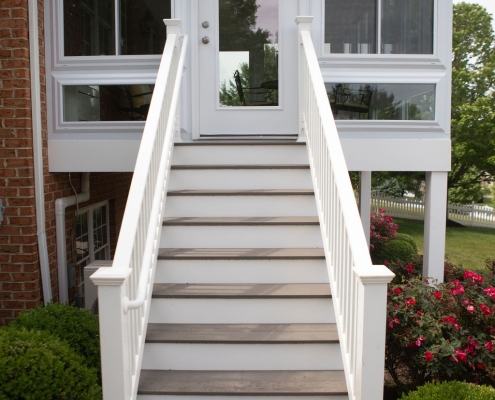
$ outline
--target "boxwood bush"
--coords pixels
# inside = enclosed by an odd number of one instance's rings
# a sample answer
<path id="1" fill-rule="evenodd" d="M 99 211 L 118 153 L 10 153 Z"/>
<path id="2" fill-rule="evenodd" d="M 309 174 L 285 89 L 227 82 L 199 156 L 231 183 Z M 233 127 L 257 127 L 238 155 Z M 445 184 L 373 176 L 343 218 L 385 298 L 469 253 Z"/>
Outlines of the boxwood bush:
<path id="1" fill-rule="evenodd" d="M 438 383 L 429 383 L 406 395 L 402 396 L 401 400 L 491 400 L 495 399 L 495 389 L 488 386 L 478 386 L 462 382 L 454 381 Z"/>
<path id="2" fill-rule="evenodd" d="M 77 354 L 64 342 L 45 331 L 36 331 L 23 328 L 4 327 L 0 329 L 0 399 L 16 400 L 59 399 L 96 400 L 102 398 L 101 388 L 98 384 L 96 370 L 86 366 L 82 357 Z"/>
<path id="3" fill-rule="evenodd" d="M 401 240 L 406 242 L 410 244 L 414 250 L 415 255 L 416 254 L 418 253 L 418 249 L 416 244 L 412 237 L 406 234 L 402 233 L 396 233 L 396 236 L 392 239 L 395 240 Z"/>
<path id="4" fill-rule="evenodd" d="M 40 330 L 46 331 L 64 341 L 78 354 L 83 357 L 84 362 L 88 367 L 97 369 L 99 375 L 101 370 L 100 356 L 99 326 L 97 317 L 90 314 L 89 311 L 79 309 L 73 306 L 57 303 L 51 303 L 43 307 L 38 307 L 19 315 L 11 324 L 12 327 L 23 327 L 27 329 Z"/>
<path id="5" fill-rule="evenodd" d="M 384 264 L 386 260 L 391 263 L 402 260 L 409 260 L 413 255 L 417 254 L 411 244 L 406 241 L 394 239 L 389 241 L 386 245 L 382 247 L 372 254 L 373 262 L 376 264 Z"/>

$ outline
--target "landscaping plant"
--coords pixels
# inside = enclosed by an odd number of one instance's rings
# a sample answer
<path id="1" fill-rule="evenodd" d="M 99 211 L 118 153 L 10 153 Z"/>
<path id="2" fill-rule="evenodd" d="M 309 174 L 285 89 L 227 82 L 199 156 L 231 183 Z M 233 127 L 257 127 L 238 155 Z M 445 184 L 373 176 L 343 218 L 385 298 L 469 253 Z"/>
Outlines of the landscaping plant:
<path id="1" fill-rule="evenodd" d="M 45 331 L 28 330 L 24 328 L 14 328 L 10 326 L 0 329 L 0 399 L 19 400 L 57 399 L 78 400 L 96 400 L 102 398 L 101 389 L 99 385 L 96 370 L 85 365 L 82 357 L 77 354 L 64 342 Z"/>
<path id="2" fill-rule="evenodd" d="M 27 312 L 21 314 L 11 323 L 10 327 L 23 327 L 27 329 L 40 330 L 46 331 L 64 341 L 78 354 L 83 358 L 83 362 L 90 368 L 95 368 L 99 375 L 101 370 L 100 357 L 100 349 L 99 326 L 98 319 L 88 311 L 64 304 L 58 303 L 50 303 L 45 306 L 37 307 Z"/>
<path id="3" fill-rule="evenodd" d="M 418 258 L 410 262 L 395 262 L 387 265 L 397 276 L 389 287 L 387 313 L 386 368 L 397 385 L 402 388 L 418 386 L 430 381 L 446 380 L 460 380 L 495 385 L 495 369 L 493 365 L 495 357 L 495 283 L 492 277 L 487 279 L 476 273 L 456 267 L 446 262 L 445 266 L 446 276 L 446 283 L 437 284 L 421 277 L 422 260 Z M 495 262 L 487 262 L 487 266 L 493 269 Z"/>
<path id="4" fill-rule="evenodd" d="M 491 400 L 495 399 L 495 389 L 485 385 L 476 385 L 455 381 L 449 381 L 451 382 L 433 383 L 428 383 L 414 391 L 402 396 L 401 400 Z"/>

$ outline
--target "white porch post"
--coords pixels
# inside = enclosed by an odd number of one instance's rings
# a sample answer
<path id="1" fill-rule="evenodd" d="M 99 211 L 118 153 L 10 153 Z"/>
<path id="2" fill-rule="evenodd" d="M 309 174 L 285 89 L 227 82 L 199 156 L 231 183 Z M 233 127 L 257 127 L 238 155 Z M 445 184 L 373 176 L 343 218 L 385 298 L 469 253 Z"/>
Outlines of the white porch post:
<path id="1" fill-rule="evenodd" d="M 355 398 L 361 400 L 375 400 L 383 398 L 385 351 L 387 297 L 387 285 L 395 276 L 389 269 L 382 265 L 374 265 L 366 267 L 355 267 L 354 271 L 360 282 L 358 289 L 357 339 L 355 390 Z"/>
<path id="2" fill-rule="evenodd" d="M 445 248 L 447 193 L 447 182 L 448 172 L 426 172 L 426 179 L 425 217 L 424 230 L 424 253 L 423 276 L 435 278 L 439 282 L 443 282 L 444 268 Z"/>
<path id="3" fill-rule="evenodd" d="M 125 295 L 125 283 L 130 274 L 131 270 L 121 274 L 115 267 L 102 267 L 91 276 L 91 280 L 98 286 L 98 296 L 101 354 L 103 399 L 116 399 L 122 400 L 131 398 L 131 377 L 129 339 L 127 318 L 123 311 L 123 299 Z"/>
<path id="4" fill-rule="evenodd" d="M 370 221 L 371 199 L 371 183 L 372 171 L 360 171 L 359 194 L 359 210 L 364 231 L 367 243 L 369 249 L 370 243 Z"/>

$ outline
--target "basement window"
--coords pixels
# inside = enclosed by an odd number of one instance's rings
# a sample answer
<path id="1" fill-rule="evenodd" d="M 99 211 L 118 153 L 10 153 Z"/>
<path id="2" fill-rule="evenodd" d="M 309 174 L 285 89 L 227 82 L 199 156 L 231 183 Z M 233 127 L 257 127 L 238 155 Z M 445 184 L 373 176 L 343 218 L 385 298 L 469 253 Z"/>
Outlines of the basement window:
<path id="1" fill-rule="evenodd" d="M 81 209 L 77 214 L 74 224 L 72 240 L 72 262 L 69 266 L 68 280 L 69 294 L 70 303 L 74 302 L 75 296 L 84 294 L 84 267 L 97 260 L 110 260 L 110 254 L 109 210 L 109 202 L 103 202 Z"/>

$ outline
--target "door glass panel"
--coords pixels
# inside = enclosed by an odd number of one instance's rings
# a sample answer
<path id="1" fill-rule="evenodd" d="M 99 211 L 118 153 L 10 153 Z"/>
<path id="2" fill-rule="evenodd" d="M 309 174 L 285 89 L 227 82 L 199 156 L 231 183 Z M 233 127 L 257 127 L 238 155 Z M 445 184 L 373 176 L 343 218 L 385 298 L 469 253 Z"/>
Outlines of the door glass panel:
<path id="1" fill-rule="evenodd" d="M 278 57 L 278 31 L 279 27 L 278 6 L 279 0 L 219 0 L 219 74 L 220 78 L 219 97 L 220 106 L 278 106 L 278 82 L 279 78 Z"/>

